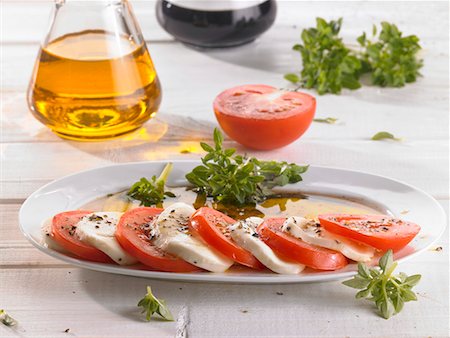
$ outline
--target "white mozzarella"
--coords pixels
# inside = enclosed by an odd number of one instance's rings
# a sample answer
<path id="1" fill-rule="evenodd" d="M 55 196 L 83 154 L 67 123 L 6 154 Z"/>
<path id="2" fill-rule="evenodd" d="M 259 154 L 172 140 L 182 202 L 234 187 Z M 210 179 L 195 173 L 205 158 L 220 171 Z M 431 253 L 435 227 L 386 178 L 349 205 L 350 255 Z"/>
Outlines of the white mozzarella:
<path id="1" fill-rule="evenodd" d="M 82 241 L 102 251 L 117 263 L 121 265 L 129 265 L 137 263 L 137 260 L 122 249 L 115 236 L 116 227 L 122 213 L 118 212 L 95 212 L 85 216 L 77 223 L 77 227 L 75 233 L 79 238 Z"/>
<path id="2" fill-rule="evenodd" d="M 282 227 L 282 230 L 297 238 L 299 238 L 308 243 L 340 252 L 345 256 L 355 261 L 362 262 L 367 262 L 371 260 L 376 252 L 374 248 L 356 242 L 331 233 L 326 230 L 313 220 L 309 220 L 305 218 L 296 216 L 287 218 Z"/>
<path id="3" fill-rule="evenodd" d="M 244 221 L 240 221 L 234 224 L 229 227 L 231 238 L 240 246 L 252 253 L 261 263 L 274 272 L 282 274 L 298 274 L 304 269 L 305 265 L 285 261 L 275 254 L 273 250 L 259 238 L 256 229 L 263 221 L 263 219 L 256 217 L 250 217 Z"/>
<path id="4" fill-rule="evenodd" d="M 154 244 L 161 249 L 167 252 L 177 256 L 194 265 L 209 271 L 216 272 L 225 272 L 234 262 L 206 244 L 201 238 L 196 237 L 191 234 L 188 228 L 188 223 L 190 216 L 196 211 L 193 207 L 183 203 L 175 203 L 164 210 L 158 217 L 153 225 L 155 236 Z"/>

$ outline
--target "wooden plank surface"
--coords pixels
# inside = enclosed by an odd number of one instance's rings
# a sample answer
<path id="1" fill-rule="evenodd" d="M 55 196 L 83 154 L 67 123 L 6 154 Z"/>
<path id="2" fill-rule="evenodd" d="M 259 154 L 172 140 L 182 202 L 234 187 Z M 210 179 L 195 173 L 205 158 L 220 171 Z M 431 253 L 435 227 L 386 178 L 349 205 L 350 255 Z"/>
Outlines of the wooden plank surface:
<path id="1" fill-rule="evenodd" d="M 289 85 L 282 75 L 300 68 L 299 61 L 299 54 L 291 50 L 291 46 L 297 42 L 297 38 L 273 41 L 265 35 L 256 43 L 241 47 L 236 56 L 236 49 L 221 51 L 206 51 L 189 48 L 179 43 L 153 44 L 149 41 L 148 46 L 163 86 L 164 97 L 162 111 L 190 116 L 210 114 L 211 101 L 219 92 L 228 87 L 248 83 L 266 83 L 278 87 L 285 87 Z M 401 89 L 383 88 L 368 86 L 356 91 L 344 90 L 344 96 L 328 95 L 322 96 L 318 108 L 320 113 L 328 115 L 344 112 L 354 115 L 361 113 L 386 112 L 393 118 L 398 114 L 405 125 L 405 114 L 411 109 L 421 110 L 425 123 L 435 112 L 448 107 L 447 90 L 449 86 L 448 73 L 448 52 L 440 52 L 433 49 L 423 50 L 423 57 L 433 62 L 426 62 L 422 71 L 423 77 L 413 84 Z M 9 44 L 3 46 L 4 57 L 2 62 L 3 82 L 3 91 L 18 91 L 21 96 L 27 88 L 39 46 L 39 44 Z M 272 34 L 283 34 L 283 30 L 275 27 Z M 448 48 L 448 41 L 439 45 Z M 13 96 L 14 92 L 6 95 L 6 99 Z M 258 56 L 264 54 L 264 59 Z M 298 33 L 298 29 L 292 29 Z"/>
<path id="2" fill-rule="evenodd" d="M 251 152 L 259 157 L 284 159 L 292 161 L 362 170 L 399 179 L 420 187 L 437 198 L 449 214 L 449 129 L 449 2 L 368 2 L 278 1 L 279 11 L 276 25 L 253 44 L 229 50 L 201 50 L 189 48 L 175 41 L 159 27 L 154 16 L 155 1 L 132 1 L 163 85 L 164 99 L 159 115 L 141 130 L 115 141 L 88 144 L 64 141 L 55 136 L 31 117 L 27 107 L 25 93 L 38 48 L 47 26 L 48 15 L 53 1 L 2 1 L 1 115 L 0 123 L 0 308 L 4 308 L 19 321 L 19 327 L 11 329 L 0 326 L 1 337 L 148 337 L 173 337 L 188 317 L 187 331 L 190 337 L 258 337 L 281 336 L 326 337 L 449 337 L 449 256 L 448 231 L 434 248 L 400 266 L 400 270 L 410 273 L 423 273 L 423 279 L 418 288 L 420 302 L 407 304 L 402 314 L 386 321 L 374 315 L 368 302 L 353 300 L 353 291 L 342 286 L 337 282 L 299 285 L 269 286 L 175 283 L 112 275 L 77 269 L 43 254 L 29 244 L 18 229 L 17 213 L 21 203 L 34 190 L 53 179 L 84 169 L 120 162 L 160 159 L 191 159 L 201 157 L 198 140 L 211 140 L 211 133 L 216 123 L 211 107 L 212 99 L 224 88 L 247 83 L 264 83 L 286 88 L 282 74 L 300 68 L 299 54 L 290 49 L 298 40 L 301 29 L 313 25 L 316 15 L 330 19 L 344 16 L 343 38 L 351 44 L 363 30 L 370 31 L 372 24 L 385 20 L 397 23 L 406 34 L 417 34 L 421 39 L 425 66 L 418 82 L 401 89 L 382 89 L 369 86 L 354 92 L 344 91 L 342 96 L 326 95 L 318 98 L 318 117 L 339 117 L 338 125 L 313 124 L 302 139 L 290 146 L 274 152 Z M 143 322 L 135 305 L 149 283 L 158 296 L 167 300 L 179 322 Z M 402 143 L 368 141 L 379 130 L 387 130 L 404 139 Z M 189 154 L 181 154 L 180 150 L 190 150 Z M 227 140 L 227 145 L 236 146 L 234 142 Z"/>
<path id="3" fill-rule="evenodd" d="M 188 337 L 254 337 L 295 336 L 322 337 L 367 337 L 371 336 L 380 337 L 445 337 L 448 331 L 448 305 L 444 297 L 448 281 L 441 271 L 446 269 L 446 262 L 429 262 L 429 267 L 411 262 L 401 265 L 402 272 L 423 273 L 426 278 L 443 282 L 434 284 L 424 282 L 418 287 L 419 301 L 407 304 L 402 314 L 387 321 L 374 315 L 370 304 L 353 299 L 354 291 L 343 286 L 338 282 L 276 286 L 201 284 L 151 281 L 140 278 L 127 277 L 71 268 L 53 269 L 15 269 L 1 270 L 2 280 L 9 282 L 0 284 L 3 305 L 21 324 L 15 329 L 0 327 L 0 336 L 5 337 L 65 337 L 70 336 L 89 337 L 97 336 L 120 337 L 174 337 L 176 324 L 156 321 L 147 324 L 138 313 L 136 304 L 145 292 L 145 286 L 151 284 L 157 295 L 166 300 L 176 317 L 185 306 L 189 317 Z M 69 335 L 63 333 L 69 327 Z"/>
<path id="4" fill-rule="evenodd" d="M 358 1 L 341 1 L 337 2 L 317 0 L 313 1 L 289 0 L 278 0 L 278 15 L 275 23 L 276 27 L 284 30 L 282 34 L 278 34 L 272 30 L 265 34 L 261 39 L 269 39 L 277 41 L 298 39 L 300 29 L 314 25 L 315 17 L 323 17 L 327 19 L 336 19 L 342 16 L 344 20 L 343 35 L 352 42 L 360 35 L 363 30 L 370 32 L 373 24 L 384 20 L 398 24 L 406 34 L 417 34 L 422 38 L 426 48 L 430 48 L 445 53 L 449 53 L 444 44 L 448 42 L 443 32 L 448 31 L 448 3 L 444 1 L 404 1 L 384 2 Z M 48 28 L 50 14 L 54 0 L 2 0 L 3 12 L 2 18 L 4 30 L 0 40 L 4 43 L 26 43 L 42 41 Z M 174 40 L 158 25 L 155 15 L 155 0 L 130 0 L 144 36 L 148 41 L 163 42 Z M 424 21 L 431 13 L 433 17 L 432 24 Z"/>
<path id="5" fill-rule="evenodd" d="M 354 291 L 344 287 L 337 282 L 291 285 L 239 285 L 188 283 L 159 281 L 107 274 L 64 266 L 48 267 L 35 269 L 13 266 L 0 266 L 2 304 L 21 324 L 12 330 L 0 326 L 1 337 L 63 337 L 65 329 L 70 328 L 70 335 L 85 337 L 99 336 L 118 337 L 128 336 L 139 337 L 174 337 L 177 324 L 160 322 L 144 323 L 135 305 L 143 294 L 146 286 L 150 284 L 158 296 L 166 300 L 175 316 L 186 310 L 189 318 L 187 330 L 190 337 L 266 337 L 281 336 L 334 337 L 426 337 L 446 337 L 448 330 L 448 231 L 437 246 L 411 261 L 401 264 L 399 269 L 407 273 L 423 273 L 423 280 L 417 288 L 419 301 L 407 304 L 402 314 L 387 321 L 374 315 L 370 303 L 353 299 Z M 440 201 L 448 212 L 448 201 Z"/>
<path id="6" fill-rule="evenodd" d="M 91 144 L 67 142 L 49 143 L 14 143 L 1 145 L 2 156 L 5 160 L 2 179 L 4 186 L 2 198 L 25 198 L 38 187 L 51 180 L 85 169 L 121 162 L 150 160 L 177 159 L 188 159 L 199 158 L 201 153 L 197 141 L 165 141 L 151 142 L 145 141 L 128 147 L 110 146 L 104 143 Z M 408 144 L 392 144 L 384 142 L 362 141 L 308 141 L 304 140 L 275 152 L 251 152 L 261 158 L 281 159 L 294 162 L 367 171 L 409 182 L 439 198 L 448 198 L 448 141 L 415 141 Z M 186 148 L 194 152 L 190 154 L 179 153 Z M 442 184 L 435 184 L 437 176 Z M 427 174 L 417 175 L 419 171 Z M 47 163 L 52 163 L 50 168 Z M 433 166 L 428 165 L 432 162 Z"/>
<path id="7" fill-rule="evenodd" d="M 1 306 L 7 309 L 19 322 L 19 326 L 11 329 L 0 326 L 0 336 L 5 337 L 67 337 L 65 330 L 69 328 L 69 336 L 90 337 L 97 336 L 120 337 L 128 336 L 139 337 L 174 337 L 178 323 L 144 322 L 135 305 L 143 294 L 146 285 L 151 285 L 157 295 L 167 301 L 175 316 L 181 319 L 186 311 L 189 319 L 187 330 L 190 337 L 249 337 L 270 337 L 279 335 L 288 336 L 299 336 L 303 332 L 309 337 L 334 337 L 338 336 L 359 337 L 445 337 L 448 330 L 448 253 L 450 249 L 447 232 L 433 248 L 411 261 L 402 263 L 398 269 L 407 273 L 423 273 L 423 282 L 417 287 L 419 302 L 407 304 L 402 314 L 387 321 L 372 314 L 372 308 L 368 302 L 358 301 L 353 298 L 354 291 L 344 287 L 338 282 L 292 285 L 236 285 L 191 283 L 160 281 L 101 273 L 72 267 L 54 260 L 46 263 L 46 256 L 40 254 L 19 233 L 16 216 L 19 205 L 2 206 L 2 236 L 0 240 L 0 282 Z M 448 214 L 449 200 L 441 200 L 441 204 Z M 22 250 L 3 251 L 8 246 Z M 366 330 L 361 329 L 362 317 Z"/>

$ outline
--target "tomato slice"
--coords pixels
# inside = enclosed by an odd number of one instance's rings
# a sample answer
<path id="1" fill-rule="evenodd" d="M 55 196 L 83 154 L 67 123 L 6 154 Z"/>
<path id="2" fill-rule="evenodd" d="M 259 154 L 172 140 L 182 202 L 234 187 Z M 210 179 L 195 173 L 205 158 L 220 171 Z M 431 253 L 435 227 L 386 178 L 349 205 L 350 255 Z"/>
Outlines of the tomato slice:
<path id="1" fill-rule="evenodd" d="M 159 208 L 140 207 L 128 211 L 123 214 L 118 223 L 115 235 L 121 246 L 131 255 L 145 265 L 157 270 L 171 272 L 186 272 L 201 271 L 201 269 L 188 263 L 181 259 L 165 252 L 161 250 L 152 244 L 150 229 L 147 225 L 155 219 L 163 210 Z"/>
<path id="2" fill-rule="evenodd" d="M 213 104 L 214 111 L 219 124 L 228 136 L 245 146 L 256 149 L 267 150 L 278 148 L 286 145 L 298 139 L 309 127 L 314 117 L 316 106 L 316 99 L 308 94 L 300 92 L 283 91 L 271 86 L 263 85 L 245 85 L 228 89 L 218 95 Z"/>
<path id="3" fill-rule="evenodd" d="M 327 230 L 334 233 L 360 242 L 384 251 L 391 249 L 396 251 L 406 246 L 417 234 L 420 230 L 420 226 L 414 223 L 401 220 L 385 215 L 360 215 L 338 214 L 324 214 L 319 216 L 320 224 Z"/>
<path id="4" fill-rule="evenodd" d="M 242 265 L 255 269 L 264 269 L 264 267 L 251 253 L 239 246 L 232 240 L 228 229 L 228 225 L 236 223 L 236 221 L 230 217 L 216 210 L 206 207 L 202 207 L 195 212 L 191 217 L 189 225 L 193 232 L 197 233 L 204 241 L 227 257 Z"/>
<path id="5" fill-rule="evenodd" d="M 348 262 L 346 258 L 340 253 L 324 248 L 309 244 L 286 233 L 280 230 L 286 218 L 271 218 L 266 220 L 258 227 L 257 231 L 260 235 L 260 238 L 275 251 L 292 260 L 298 262 L 314 269 L 323 270 L 335 270 L 340 269 L 346 266 Z"/>
<path id="6" fill-rule="evenodd" d="M 79 239 L 75 235 L 76 226 L 80 219 L 86 215 L 91 213 L 91 211 L 77 210 L 60 213 L 53 217 L 51 229 L 52 229 L 52 235 L 55 241 L 65 249 L 75 255 L 79 257 L 90 261 L 106 263 L 113 263 L 112 259 L 106 255 L 106 254 L 94 247 L 84 243 Z"/>

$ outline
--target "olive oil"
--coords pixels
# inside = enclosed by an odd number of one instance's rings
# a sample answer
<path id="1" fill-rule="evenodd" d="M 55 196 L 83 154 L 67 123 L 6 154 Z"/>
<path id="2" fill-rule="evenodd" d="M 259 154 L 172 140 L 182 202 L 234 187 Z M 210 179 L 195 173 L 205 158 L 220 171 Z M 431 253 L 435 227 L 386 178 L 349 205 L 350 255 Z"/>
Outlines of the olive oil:
<path id="1" fill-rule="evenodd" d="M 34 75 L 30 85 L 28 98 L 30 107 L 34 116 L 60 136 L 68 139 L 87 140 L 110 138 L 135 130 L 156 114 L 161 100 L 161 87 L 153 64 L 144 42 L 138 45 L 130 38 L 100 30 L 86 30 L 79 32 L 65 35 L 52 41 L 42 48 L 35 66 Z"/>
<path id="2" fill-rule="evenodd" d="M 358 202 L 332 196 L 312 195 L 307 196 L 300 193 L 282 193 L 278 196 L 271 197 L 259 204 L 254 205 L 240 206 L 225 205 L 213 202 L 211 199 L 201 194 L 197 194 L 189 188 L 180 187 L 170 189 L 176 196 L 176 198 L 166 198 L 163 204 L 164 209 L 177 202 L 182 202 L 191 205 L 196 209 L 205 206 L 215 209 L 224 213 L 236 220 L 239 220 L 254 216 L 259 217 L 278 217 L 301 216 L 308 218 L 315 218 L 320 214 L 330 213 L 353 214 L 375 214 L 386 213 L 374 208 Z M 139 201 L 131 201 L 126 194 L 127 190 L 96 199 L 84 205 L 81 209 L 101 211 L 118 211 L 123 212 L 133 208 L 139 206 Z"/>

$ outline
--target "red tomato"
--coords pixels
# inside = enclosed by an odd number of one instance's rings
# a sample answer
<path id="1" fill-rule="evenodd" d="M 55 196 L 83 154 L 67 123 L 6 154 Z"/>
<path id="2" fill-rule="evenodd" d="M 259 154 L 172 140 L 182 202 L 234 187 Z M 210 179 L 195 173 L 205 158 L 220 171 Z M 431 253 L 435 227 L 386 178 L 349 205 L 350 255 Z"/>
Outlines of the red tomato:
<path id="1" fill-rule="evenodd" d="M 397 219 L 384 215 L 359 215 L 337 214 L 325 214 L 319 216 L 320 224 L 327 230 L 331 232 L 360 242 L 384 251 L 391 249 L 395 251 L 405 247 L 417 234 L 421 230 L 419 225 Z"/>
<path id="2" fill-rule="evenodd" d="M 94 247 L 84 243 L 75 235 L 76 226 L 82 217 L 92 212 L 90 211 L 75 210 L 77 211 L 72 211 L 60 213 L 54 216 L 52 222 L 52 235 L 55 241 L 65 249 L 68 251 L 81 258 L 91 261 L 106 263 L 113 263 L 112 259 L 106 255 L 106 254 Z"/>
<path id="3" fill-rule="evenodd" d="M 281 228 L 286 218 L 271 218 L 266 220 L 258 227 L 257 231 L 260 235 L 260 238 L 275 251 L 292 260 L 305 265 L 314 269 L 323 270 L 335 270 L 343 268 L 347 265 L 347 259 L 340 253 L 324 248 L 309 244 L 282 231 Z"/>
<path id="4" fill-rule="evenodd" d="M 271 86 L 263 85 L 243 85 L 226 90 L 218 95 L 213 104 L 214 111 L 219 124 L 228 136 L 246 147 L 264 150 L 270 150 L 288 145 L 300 137 L 308 128 L 313 120 L 316 107 L 316 102 L 315 98 L 305 93 L 280 90 Z"/>
<path id="5" fill-rule="evenodd" d="M 192 265 L 179 258 L 164 252 L 153 245 L 148 224 L 164 210 L 159 208 L 140 207 L 128 211 L 123 214 L 119 221 L 115 235 L 117 240 L 124 249 L 126 251 L 142 263 L 154 269 L 169 272 L 184 272 L 201 271 L 198 267 Z"/>
<path id="6" fill-rule="evenodd" d="M 236 222 L 235 220 L 220 212 L 207 207 L 202 207 L 195 212 L 191 217 L 190 222 L 190 227 L 194 232 L 198 233 L 201 238 L 212 247 L 223 254 L 236 262 L 254 269 L 263 269 L 264 267 L 251 253 L 239 246 L 232 240 L 227 226 Z"/>

